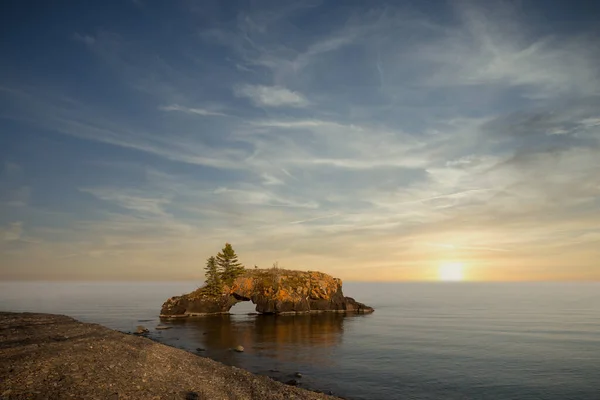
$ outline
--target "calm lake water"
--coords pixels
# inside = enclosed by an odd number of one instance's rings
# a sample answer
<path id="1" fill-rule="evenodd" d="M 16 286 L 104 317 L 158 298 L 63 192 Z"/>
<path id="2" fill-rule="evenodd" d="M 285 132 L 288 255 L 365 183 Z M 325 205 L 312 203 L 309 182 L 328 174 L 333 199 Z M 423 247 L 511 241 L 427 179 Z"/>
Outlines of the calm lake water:
<path id="1" fill-rule="evenodd" d="M 268 316 L 246 315 L 254 310 L 251 303 L 241 303 L 232 309 L 232 315 L 162 323 L 173 325 L 171 330 L 155 331 L 161 304 L 166 298 L 193 290 L 196 286 L 184 283 L 16 283 L 2 282 L 0 286 L 0 310 L 61 313 L 123 331 L 131 331 L 140 324 L 150 328 L 152 337 L 164 343 L 195 352 L 196 348 L 204 348 L 202 355 L 282 380 L 292 379 L 295 372 L 302 372 L 301 386 L 333 393 L 352 399 L 600 399 L 600 283 L 529 283 L 509 284 L 469 283 L 447 284 L 401 284 L 345 283 L 344 293 L 374 307 L 377 312 L 369 315 L 351 315 L 330 314 L 287 316 Z M 245 346 L 245 353 L 233 353 L 230 348 L 239 345 Z"/>

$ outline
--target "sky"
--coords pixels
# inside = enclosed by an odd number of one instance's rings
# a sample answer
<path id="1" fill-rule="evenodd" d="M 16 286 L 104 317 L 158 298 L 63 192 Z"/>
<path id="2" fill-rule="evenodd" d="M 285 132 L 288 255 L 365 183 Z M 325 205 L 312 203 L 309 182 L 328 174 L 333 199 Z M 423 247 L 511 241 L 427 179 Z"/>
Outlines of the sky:
<path id="1" fill-rule="evenodd" d="M 272 1 L 152 1 L 148 0 L 39 2 L 22 0 L 2 2 L 0 17 L 0 280 L 202 280 L 205 261 L 230 241 L 244 265 L 321 271 L 352 281 L 418 281 L 439 279 L 441 270 L 473 281 L 600 280 L 600 26 L 600 3 L 588 1 Z"/>

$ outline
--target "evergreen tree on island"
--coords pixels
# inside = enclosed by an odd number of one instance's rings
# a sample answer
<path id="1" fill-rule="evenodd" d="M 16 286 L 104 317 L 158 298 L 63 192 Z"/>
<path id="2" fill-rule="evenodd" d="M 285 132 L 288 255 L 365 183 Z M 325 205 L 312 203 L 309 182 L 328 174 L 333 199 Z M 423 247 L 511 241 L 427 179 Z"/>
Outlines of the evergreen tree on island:
<path id="1" fill-rule="evenodd" d="M 245 269 L 241 263 L 239 263 L 238 258 L 230 243 L 226 243 L 225 246 L 220 253 L 217 254 L 216 259 L 216 263 L 220 270 L 221 277 L 221 281 L 226 284 L 231 285 L 236 278 L 244 273 Z"/>
<path id="2" fill-rule="evenodd" d="M 222 292 L 222 281 L 218 269 L 217 261 L 214 256 L 207 259 L 207 263 L 205 267 L 205 287 L 207 291 L 211 294 L 217 295 Z"/>

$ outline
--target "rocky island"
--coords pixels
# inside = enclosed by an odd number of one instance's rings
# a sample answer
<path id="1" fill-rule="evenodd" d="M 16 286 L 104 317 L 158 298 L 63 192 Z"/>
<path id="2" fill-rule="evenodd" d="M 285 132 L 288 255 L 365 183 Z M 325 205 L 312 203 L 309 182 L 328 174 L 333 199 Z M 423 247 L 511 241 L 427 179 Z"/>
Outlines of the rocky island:
<path id="1" fill-rule="evenodd" d="M 349 297 L 345 297 L 342 291 L 342 281 L 324 273 L 312 271 L 295 271 L 278 268 L 269 269 L 245 269 L 236 277 L 229 282 L 219 285 L 216 291 L 214 285 L 207 285 L 187 294 L 169 298 L 163 305 L 159 316 L 165 318 L 171 318 L 209 315 L 227 313 L 234 304 L 244 301 L 250 301 L 255 304 L 257 313 L 271 314 L 322 312 L 370 313 L 374 311 L 371 307 L 362 304 Z"/>

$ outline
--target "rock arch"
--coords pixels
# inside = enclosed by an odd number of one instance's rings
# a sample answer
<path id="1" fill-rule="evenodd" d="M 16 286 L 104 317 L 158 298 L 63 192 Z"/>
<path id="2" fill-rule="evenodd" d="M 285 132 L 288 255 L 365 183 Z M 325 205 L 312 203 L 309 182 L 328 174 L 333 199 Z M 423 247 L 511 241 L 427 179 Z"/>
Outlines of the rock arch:
<path id="1" fill-rule="evenodd" d="M 310 271 L 306 272 L 277 269 L 257 269 L 248 271 L 235 280 L 231 286 L 225 286 L 220 294 L 216 295 L 208 293 L 202 288 L 185 295 L 172 297 L 163 304 L 160 316 L 165 318 L 198 316 L 227 313 L 233 305 L 243 301 L 250 301 L 256 305 L 256 311 L 260 313 L 271 314 L 317 312 L 340 312 L 369 313 L 374 311 L 372 308 L 343 295 L 341 280 L 320 272 Z"/>

